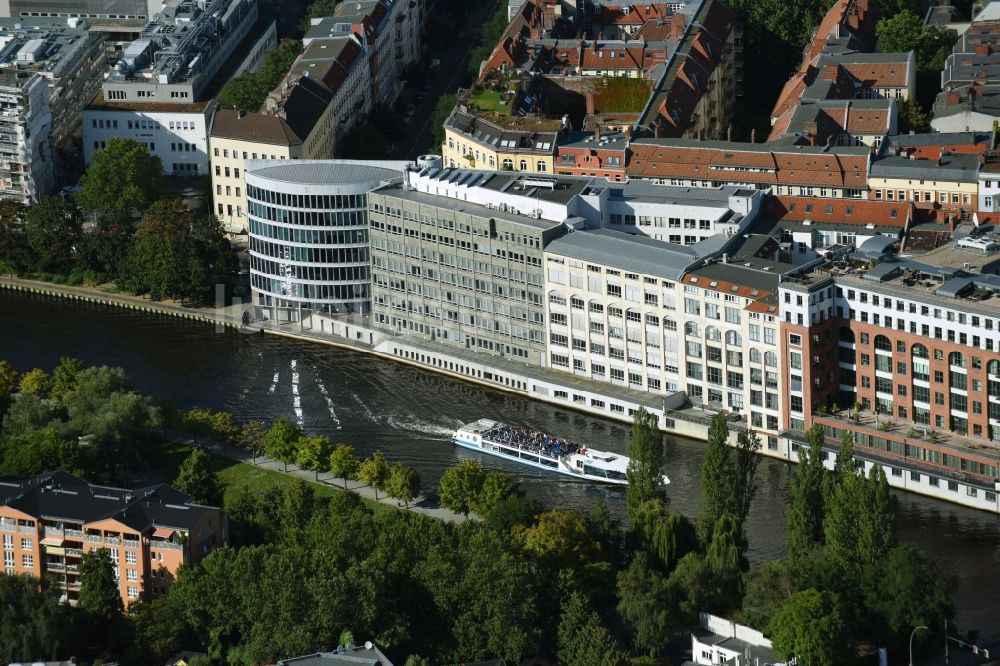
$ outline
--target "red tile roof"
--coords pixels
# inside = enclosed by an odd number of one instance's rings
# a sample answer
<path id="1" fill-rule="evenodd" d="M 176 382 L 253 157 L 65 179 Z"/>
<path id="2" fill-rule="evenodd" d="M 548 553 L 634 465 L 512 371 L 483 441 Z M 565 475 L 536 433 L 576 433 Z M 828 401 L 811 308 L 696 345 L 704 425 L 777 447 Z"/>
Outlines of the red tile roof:
<path id="1" fill-rule="evenodd" d="M 836 224 L 865 226 L 869 224 L 880 226 L 891 226 L 903 229 L 913 216 L 913 204 L 909 202 L 862 200 L 767 195 L 763 204 L 763 214 L 767 219 L 776 220 L 827 222 Z M 890 213 L 896 211 L 895 217 Z"/>

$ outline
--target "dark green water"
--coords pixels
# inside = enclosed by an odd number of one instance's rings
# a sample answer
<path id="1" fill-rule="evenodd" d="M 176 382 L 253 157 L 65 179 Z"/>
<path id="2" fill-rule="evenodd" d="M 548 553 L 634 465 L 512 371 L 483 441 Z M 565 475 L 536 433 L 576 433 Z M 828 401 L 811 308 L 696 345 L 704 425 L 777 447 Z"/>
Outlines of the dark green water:
<path id="1" fill-rule="evenodd" d="M 516 475 L 525 489 L 551 507 L 585 508 L 597 501 L 607 503 L 617 516 L 625 513 L 622 491 L 583 484 L 452 446 L 449 434 L 459 425 L 483 416 L 525 425 L 622 453 L 628 437 L 627 427 L 358 354 L 266 336 L 216 332 L 212 326 L 109 308 L 0 291 L 0 356 L 24 370 L 36 367 L 51 369 L 62 355 L 74 355 L 88 364 L 122 365 L 144 393 L 174 398 L 181 407 L 199 406 L 229 410 L 247 418 L 299 417 L 307 431 L 323 432 L 366 453 L 381 448 L 390 460 L 405 459 L 419 471 L 425 486 L 435 485 L 443 469 L 466 457 L 475 457 L 488 469 L 501 469 Z M 957 600 L 962 627 L 979 629 L 984 637 L 1000 635 L 1000 520 L 996 516 L 898 492 L 900 540 L 921 546 L 960 580 Z M 752 560 L 761 561 L 784 555 L 785 510 L 791 468 L 779 461 L 763 459 L 758 470 L 759 493 L 748 522 Z M 702 443 L 678 439 L 668 446 L 667 469 L 672 509 L 692 516 L 698 511 Z"/>

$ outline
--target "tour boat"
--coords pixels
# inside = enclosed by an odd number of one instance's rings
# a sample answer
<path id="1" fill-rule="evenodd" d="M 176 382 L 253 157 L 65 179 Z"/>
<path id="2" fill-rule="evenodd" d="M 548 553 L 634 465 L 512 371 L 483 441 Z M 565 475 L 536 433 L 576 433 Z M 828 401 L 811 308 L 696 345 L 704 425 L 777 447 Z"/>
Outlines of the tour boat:
<path id="1" fill-rule="evenodd" d="M 454 444 L 540 469 L 562 474 L 583 480 L 614 485 L 627 485 L 627 470 L 630 459 L 624 455 L 596 450 L 559 438 L 518 426 L 512 426 L 487 419 L 481 419 L 463 426 L 455 431 L 452 438 Z M 669 484 L 669 479 L 664 474 L 662 483 Z"/>

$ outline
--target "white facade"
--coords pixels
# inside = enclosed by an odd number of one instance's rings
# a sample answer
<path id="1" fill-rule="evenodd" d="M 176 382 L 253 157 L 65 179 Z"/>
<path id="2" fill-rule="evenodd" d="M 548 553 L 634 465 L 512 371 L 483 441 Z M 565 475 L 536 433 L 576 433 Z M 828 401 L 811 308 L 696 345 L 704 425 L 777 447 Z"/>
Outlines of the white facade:
<path id="1" fill-rule="evenodd" d="M 703 632 L 701 636 L 692 634 L 692 663 L 702 666 L 716 666 L 724 664 L 728 666 L 782 666 L 774 658 L 771 641 L 760 632 L 729 620 L 706 613 L 700 613 L 700 624 Z"/>
<path id="2" fill-rule="evenodd" d="M 1000 212 L 1000 171 L 984 168 L 980 170 L 978 177 L 977 199 L 977 208 L 980 214 L 987 213 L 987 214 Z"/>
<path id="3" fill-rule="evenodd" d="M 111 137 L 131 138 L 145 145 L 150 153 L 160 158 L 164 175 L 193 176 L 209 174 L 208 132 L 210 121 L 210 104 L 188 105 L 185 110 L 160 111 L 92 106 L 85 110 L 83 116 L 84 149 L 85 161 L 89 167 L 94 152 L 104 147 Z"/>
<path id="4" fill-rule="evenodd" d="M 931 127 L 934 131 L 942 133 L 974 131 L 992 132 L 996 117 L 988 113 L 977 111 L 965 110 L 955 113 L 933 118 L 930 122 Z"/>

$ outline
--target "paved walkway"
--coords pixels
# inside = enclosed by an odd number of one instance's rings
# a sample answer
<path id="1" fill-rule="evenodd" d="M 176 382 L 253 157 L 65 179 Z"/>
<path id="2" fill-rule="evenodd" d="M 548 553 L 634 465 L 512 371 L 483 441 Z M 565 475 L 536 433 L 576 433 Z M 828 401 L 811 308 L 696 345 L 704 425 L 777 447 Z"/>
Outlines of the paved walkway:
<path id="1" fill-rule="evenodd" d="M 263 456 L 258 456 L 255 466 L 300 478 L 308 482 L 331 487 L 341 490 L 345 490 L 345 480 L 328 472 L 320 472 L 318 482 L 315 472 L 290 464 L 286 473 L 283 463 Z M 458 523 L 477 518 L 474 513 L 467 517 L 435 504 L 422 495 L 409 504 L 408 510 L 413 512 L 454 523 Z M 376 490 L 355 480 L 346 480 L 347 489 L 367 499 L 402 510 L 406 508 L 395 499 L 380 491 L 376 500 Z M 207 447 L 213 452 L 243 463 L 254 465 L 252 455 L 243 449 L 229 446 L 223 451 L 221 445 L 214 444 Z"/>

